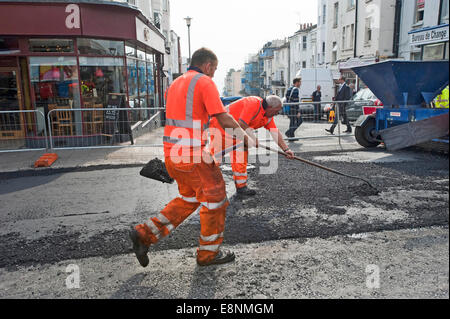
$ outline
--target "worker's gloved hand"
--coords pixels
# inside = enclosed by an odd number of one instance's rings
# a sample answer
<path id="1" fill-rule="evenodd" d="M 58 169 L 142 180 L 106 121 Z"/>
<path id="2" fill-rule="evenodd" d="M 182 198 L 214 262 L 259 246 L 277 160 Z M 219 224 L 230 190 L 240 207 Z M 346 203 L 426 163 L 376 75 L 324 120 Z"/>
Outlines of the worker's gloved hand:
<path id="1" fill-rule="evenodd" d="M 293 152 L 289 149 L 284 151 L 286 155 L 287 158 L 290 159 L 294 159 L 295 156 Z"/>

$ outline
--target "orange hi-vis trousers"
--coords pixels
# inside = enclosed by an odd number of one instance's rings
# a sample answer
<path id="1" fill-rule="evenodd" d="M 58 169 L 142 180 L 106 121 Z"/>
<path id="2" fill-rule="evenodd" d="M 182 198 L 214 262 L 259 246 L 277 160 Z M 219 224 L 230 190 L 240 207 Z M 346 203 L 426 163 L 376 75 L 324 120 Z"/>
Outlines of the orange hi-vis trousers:
<path id="1" fill-rule="evenodd" d="M 233 146 L 241 143 L 228 134 L 226 134 L 224 130 L 220 128 L 216 128 L 211 135 L 211 144 L 210 151 L 217 165 L 222 161 L 222 155 L 230 153 L 231 164 L 233 173 L 233 179 L 235 183 L 236 188 L 242 188 L 247 186 L 248 176 L 247 172 L 248 156 L 248 151 L 243 149 L 245 147 L 239 147 L 235 150 L 232 150 Z M 223 150 L 225 154 L 220 154 Z"/>
<path id="2" fill-rule="evenodd" d="M 229 204 L 226 194 L 225 183 L 220 170 L 214 163 L 208 164 L 202 161 L 201 163 L 194 163 L 188 161 L 179 163 L 174 163 L 170 157 L 165 157 L 165 164 L 170 176 L 176 180 L 181 197 L 173 199 L 157 216 L 152 218 L 146 223 L 136 226 L 140 238 L 143 243 L 148 246 L 156 243 L 162 238 L 166 236 L 183 222 L 189 216 L 193 213 L 201 206 L 200 211 L 200 217 L 201 231 L 197 253 L 197 260 L 200 262 L 209 262 L 216 256 L 223 241 L 225 223 L 226 209 Z"/>

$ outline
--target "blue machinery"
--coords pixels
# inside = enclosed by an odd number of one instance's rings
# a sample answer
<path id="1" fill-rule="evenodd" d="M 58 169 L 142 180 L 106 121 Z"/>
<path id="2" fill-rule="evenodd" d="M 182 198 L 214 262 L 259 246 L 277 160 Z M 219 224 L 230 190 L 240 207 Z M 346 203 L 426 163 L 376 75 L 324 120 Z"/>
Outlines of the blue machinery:
<path id="1" fill-rule="evenodd" d="M 383 103 L 384 107 L 377 109 L 375 115 L 363 115 L 357 120 L 356 125 L 355 137 L 359 144 L 365 147 L 375 147 L 383 141 L 388 149 L 394 150 L 434 139 L 447 134 L 448 130 L 448 109 L 438 109 L 425 107 L 449 84 L 449 61 L 397 61 L 390 60 L 370 65 L 351 68 L 360 77 L 369 88 Z M 408 138 L 420 131 L 420 137 Z M 409 140 L 409 141 L 398 142 L 400 140 Z M 443 132 L 442 135 L 434 136 Z"/>

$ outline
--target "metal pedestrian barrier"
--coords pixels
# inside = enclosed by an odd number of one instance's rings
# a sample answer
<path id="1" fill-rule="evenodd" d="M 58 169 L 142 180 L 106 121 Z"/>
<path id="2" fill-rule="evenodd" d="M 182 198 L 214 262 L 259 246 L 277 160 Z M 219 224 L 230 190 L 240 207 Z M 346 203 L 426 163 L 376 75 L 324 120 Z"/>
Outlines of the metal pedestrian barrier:
<path id="1" fill-rule="evenodd" d="M 368 100 L 366 101 L 361 100 L 356 102 L 352 99 L 347 101 L 331 101 L 311 102 L 289 103 L 283 103 L 283 110 L 282 114 L 288 116 L 290 123 L 289 125 L 290 129 L 286 132 L 288 136 L 292 128 L 293 131 L 296 127 L 300 127 L 304 122 L 308 121 L 312 123 L 323 124 L 328 123 L 330 126 L 336 123 L 336 134 L 332 135 L 322 131 L 317 135 L 309 136 L 305 136 L 300 133 L 295 136 L 288 137 L 286 140 L 295 140 L 318 139 L 329 137 L 338 139 L 340 146 L 341 144 L 341 138 L 349 135 L 342 135 L 341 124 L 347 124 L 351 125 L 348 115 L 347 106 L 352 106 L 353 112 L 357 112 L 356 117 L 363 114 L 362 106 L 373 106 L 373 101 Z"/>
<path id="2" fill-rule="evenodd" d="M 164 108 L 123 108 L 109 107 L 105 108 L 102 104 L 97 107 L 80 109 L 57 107 L 49 110 L 47 117 L 50 149 L 72 149 L 105 148 L 140 147 L 146 146 L 153 147 L 158 147 L 162 146 L 161 136 L 151 133 L 155 128 L 163 124 L 164 118 Z"/>
<path id="3" fill-rule="evenodd" d="M 48 143 L 46 123 L 44 114 L 38 110 L 12 110 L 10 111 L 0 111 L 0 153 L 9 152 L 43 150 L 48 149 L 49 145 Z"/>

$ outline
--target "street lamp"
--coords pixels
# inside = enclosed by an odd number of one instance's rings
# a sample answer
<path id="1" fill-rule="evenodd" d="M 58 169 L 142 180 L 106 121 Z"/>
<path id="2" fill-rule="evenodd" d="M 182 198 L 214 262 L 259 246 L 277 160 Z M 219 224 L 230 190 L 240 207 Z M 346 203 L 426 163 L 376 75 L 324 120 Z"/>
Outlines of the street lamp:
<path id="1" fill-rule="evenodd" d="M 191 54 L 190 37 L 190 30 L 191 22 L 192 18 L 188 16 L 189 17 L 183 18 L 187 21 L 186 22 L 188 29 L 188 39 L 189 51 L 189 55 L 188 64 L 190 65 L 191 58 Z"/>

